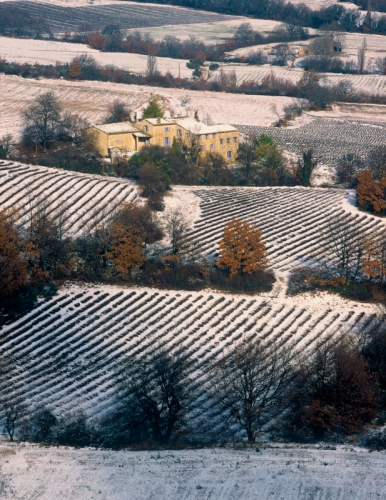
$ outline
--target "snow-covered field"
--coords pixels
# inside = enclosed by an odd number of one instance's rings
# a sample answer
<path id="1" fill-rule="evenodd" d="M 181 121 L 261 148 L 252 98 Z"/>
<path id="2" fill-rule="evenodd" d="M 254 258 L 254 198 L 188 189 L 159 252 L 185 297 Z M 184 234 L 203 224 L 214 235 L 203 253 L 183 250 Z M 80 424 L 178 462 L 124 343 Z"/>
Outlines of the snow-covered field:
<path id="1" fill-rule="evenodd" d="M 59 63 L 69 63 L 73 58 L 82 54 L 87 54 L 91 56 L 101 65 L 112 65 L 118 68 L 133 72 L 133 73 L 146 74 L 147 68 L 147 56 L 139 54 L 108 52 L 103 52 L 93 49 L 83 44 L 76 44 L 65 42 L 58 42 L 46 40 L 17 39 L 6 37 L 0 37 L 0 57 L 10 62 L 25 63 L 33 64 L 37 63 L 47 65 Z M 192 70 L 186 67 L 187 60 L 165 58 L 157 58 L 157 69 L 163 73 L 171 72 L 176 78 L 179 74 L 183 78 L 188 78 L 192 76 Z"/>
<path id="2" fill-rule="evenodd" d="M 368 154 L 377 147 L 386 144 L 386 126 L 383 115 L 385 107 L 375 107 L 380 119 L 379 121 L 376 113 L 369 117 L 372 108 L 360 107 L 360 111 L 365 111 L 364 115 L 359 114 L 357 106 L 353 106 L 353 115 L 350 114 L 350 105 L 346 108 L 343 103 L 342 108 L 347 111 L 340 114 L 338 105 L 337 112 L 313 113 L 309 115 L 305 114 L 297 126 L 284 128 L 251 126 L 238 126 L 241 132 L 257 136 L 263 133 L 268 134 L 285 150 L 298 156 L 308 149 L 313 149 L 314 155 L 320 163 L 326 166 L 332 175 L 339 161 L 345 154 L 354 153 L 366 160 Z M 313 185 L 320 185 L 325 182 L 329 185 L 334 181 L 330 174 L 330 178 L 314 178 Z M 358 122 L 356 116 L 361 117 Z"/>
<path id="3" fill-rule="evenodd" d="M 240 216 L 258 224 L 262 230 L 271 267 L 276 270 L 278 279 L 272 292 L 253 296 L 227 295 L 207 290 L 202 292 L 164 291 L 146 288 L 124 288 L 88 285 L 83 288 L 69 286 L 48 302 L 43 302 L 29 314 L 1 331 L 0 351 L 12 356 L 18 368 L 18 377 L 12 387 L 14 394 L 27 395 L 30 405 L 43 402 L 57 412 L 81 407 L 91 414 L 103 412 L 111 406 L 117 377 L 127 354 L 139 354 L 163 346 L 180 349 L 197 362 L 191 370 L 196 378 L 199 369 L 243 336 L 250 338 L 260 337 L 281 345 L 290 343 L 303 352 L 314 347 L 321 341 L 344 334 L 348 329 L 360 329 L 376 320 L 377 309 L 370 304 L 361 304 L 327 294 L 286 297 L 286 271 L 310 258 L 328 257 L 325 242 L 329 218 L 344 217 L 349 223 L 358 225 L 363 235 L 385 230 L 384 221 L 359 212 L 349 203 L 353 193 L 337 190 L 298 188 L 198 188 L 176 187 L 166 201 L 168 209 L 185 201 L 190 212 L 197 215 L 191 222 L 190 238 L 205 255 L 215 252 L 225 224 L 229 219 Z M 37 193 L 37 183 L 42 192 L 52 193 L 63 206 L 72 192 L 63 172 L 61 188 L 52 181 L 28 181 L 28 190 Z M 12 189 L 3 188 L 1 202 L 18 199 L 23 208 L 26 197 L 15 178 L 11 181 Z M 96 190 L 88 185 L 86 198 L 81 213 L 91 213 L 90 206 L 98 206 L 97 196 L 108 202 L 102 189 Z M 84 218 L 74 226 L 79 232 L 84 226 Z M 79 211 L 73 202 L 71 209 L 79 219 Z M 82 189 L 77 189 L 77 196 L 82 196 Z M 54 180 L 60 176 L 53 170 Z"/>
<path id="4" fill-rule="evenodd" d="M 114 404 L 118 378 L 124 369 L 126 356 L 150 353 L 161 347 L 177 350 L 193 360 L 189 375 L 192 381 L 198 380 L 201 371 L 209 362 L 222 354 L 225 349 L 244 337 L 248 339 L 259 338 L 281 345 L 291 345 L 303 354 L 330 338 L 338 338 L 349 330 L 359 331 L 377 320 L 375 306 L 345 300 L 334 295 L 322 294 L 285 297 L 285 282 L 279 279 L 271 293 L 251 296 L 221 294 L 208 290 L 200 292 L 168 291 L 146 288 L 125 288 L 91 285 L 68 287 L 60 291 L 53 299 L 43 302 L 30 313 L 11 325 L 1 328 L 0 354 L 7 353 L 17 366 L 17 377 L 9 389 L 13 395 L 24 396 L 31 407 L 44 404 L 58 414 L 81 408 L 91 415 L 105 414 Z"/>
<path id="5" fill-rule="evenodd" d="M 205 92 L 119 84 L 99 82 L 73 82 L 61 80 L 38 79 L 40 80 L 25 79 L 13 76 L 0 75 L 1 100 L 0 115 L 0 137 L 6 133 L 11 133 L 17 138 L 22 124 L 21 113 L 24 108 L 33 102 L 40 93 L 52 90 L 56 93 L 65 110 L 81 114 L 93 123 L 99 123 L 106 114 L 108 105 L 116 99 L 123 100 L 131 110 L 141 112 L 151 98 L 157 97 L 169 113 L 174 110 L 178 113 L 190 112 L 192 116 L 197 109 L 202 120 L 209 114 L 214 123 L 235 123 L 249 125 L 269 126 L 278 119 L 270 107 L 274 102 L 282 114 L 283 107 L 294 101 L 290 98 L 284 97 L 235 95 L 224 93 Z M 187 96 L 191 99 L 185 108 L 181 108 L 181 99 Z"/>
<path id="6" fill-rule="evenodd" d="M 141 28 L 137 30 L 130 30 L 145 33 L 149 33 L 154 39 L 159 40 L 163 39 L 166 34 L 177 36 L 178 38 L 185 39 L 192 35 L 208 43 L 216 43 L 231 39 L 242 22 L 246 22 L 250 23 L 255 31 L 264 34 L 268 34 L 272 32 L 274 28 L 281 24 L 281 22 L 272 20 L 247 18 L 240 17 L 236 19 L 223 21 L 216 21 L 208 23 L 202 22 L 195 24 L 191 24 L 169 25 L 160 27 L 156 27 Z"/>
<path id="7" fill-rule="evenodd" d="M 328 231 L 329 220 L 342 217 L 352 224 L 359 224 L 363 233 L 373 234 L 378 231 L 383 231 L 385 227 L 384 220 L 358 211 L 353 204 L 354 193 L 350 191 L 332 189 L 289 187 L 276 187 L 272 188 L 179 188 L 193 192 L 202 199 L 200 206 L 201 214 L 190 234 L 190 239 L 203 254 L 215 254 L 226 222 L 234 218 L 240 217 L 250 220 L 262 229 L 271 267 L 277 270 L 286 271 L 310 259 L 328 258 L 325 247 Z"/>
<path id="8" fill-rule="evenodd" d="M 380 500 L 386 498 L 385 452 L 368 453 L 365 449 L 339 446 L 335 449 L 328 449 L 287 445 L 265 445 L 256 453 L 255 448 L 235 449 L 209 449 L 150 452 L 83 450 L 56 448 L 41 448 L 35 445 L 0 445 L 0 495 L 3 500 L 89 500 L 93 499 L 110 500 L 321 500 Z"/>
<path id="9" fill-rule="evenodd" d="M 85 230 L 93 224 L 108 218 L 120 203 L 134 201 L 138 196 L 138 188 L 132 183 L 122 179 L 83 174 L 50 168 L 37 167 L 0 160 L 0 206 L 10 208 L 17 208 L 19 217 L 22 222 L 27 216 L 28 211 L 43 204 L 52 216 L 64 216 L 65 226 L 72 235 Z"/>
<path id="10" fill-rule="evenodd" d="M 81 2 L 77 1 L 73 3 L 63 1 L 43 2 L 31 2 L 27 0 L 21 0 L 12 2 L 18 7 L 27 11 L 31 16 L 46 20 L 54 32 L 59 34 L 68 31 L 76 31 L 82 23 L 89 23 L 96 29 L 101 29 L 108 24 L 116 24 L 118 20 L 122 29 L 142 28 L 152 26 L 162 26 L 172 24 L 194 24 L 202 22 L 209 22 L 235 19 L 235 16 L 230 16 L 197 10 L 158 4 L 129 2 L 125 1 L 119 2 Z"/>

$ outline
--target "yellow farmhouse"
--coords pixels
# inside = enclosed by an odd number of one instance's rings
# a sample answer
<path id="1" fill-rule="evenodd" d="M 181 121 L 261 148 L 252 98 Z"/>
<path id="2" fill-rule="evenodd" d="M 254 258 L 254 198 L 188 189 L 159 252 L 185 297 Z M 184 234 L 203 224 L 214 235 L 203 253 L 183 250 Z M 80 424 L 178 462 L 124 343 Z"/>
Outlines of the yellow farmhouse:
<path id="1" fill-rule="evenodd" d="M 121 122 L 117 123 L 97 125 L 91 128 L 92 133 L 95 135 L 99 151 L 102 156 L 108 156 L 115 152 L 129 153 L 136 152 L 149 143 L 151 136 L 135 127 L 130 122 Z"/>
<path id="2" fill-rule="evenodd" d="M 96 135 L 99 152 L 104 156 L 111 155 L 117 152 L 135 153 L 148 144 L 163 147 L 171 147 L 174 139 L 185 140 L 194 135 L 200 142 L 202 151 L 218 152 L 229 162 L 234 161 L 237 155 L 240 135 L 236 128 L 227 124 L 207 125 L 192 118 L 164 118 L 144 119 L 133 124 L 126 122 L 101 125 L 97 125 L 91 128 Z"/>

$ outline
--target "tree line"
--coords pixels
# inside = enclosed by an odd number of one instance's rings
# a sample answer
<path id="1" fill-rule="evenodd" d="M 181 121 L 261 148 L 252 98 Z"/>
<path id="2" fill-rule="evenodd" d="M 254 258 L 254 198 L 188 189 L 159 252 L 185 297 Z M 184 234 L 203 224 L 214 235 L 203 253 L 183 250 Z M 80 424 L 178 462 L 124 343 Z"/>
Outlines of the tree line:
<path id="1" fill-rule="evenodd" d="M 385 104 L 386 100 L 383 93 L 369 92 L 355 90 L 349 81 L 343 80 L 334 85 L 328 85 L 322 82 L 320 74 L 313 70 L 304 72 L 300 80 L 294 83 L 292 81 L 277 77 L 273 70 L 259 82 L 255 80 L 239 80 L 234 69 L 219 69 L 209 79 L 199 78 L 192 79 L 175 77 L 170 73 L 163 74 L 157 69 L 155 56 L 149 56 L 149 61 L 153 61 L 144 75 L 135 74 L 127 70 L 122 70 L 111 65 L 105 66 L 100 66 L 92 56 L 85 54 L 74 58 L 71 63 L 48 65 L 20 63 L 12 63 L 0 58 L 0 72 L 11 75 L 16 75 L 26 78 L 38 78 L 101 81 L 128 84 L 155 86 L 167 88 L 176 88 L 203 91 L 238 93 L 254 95 L 264 95 L 285 96 L 308 99 L 312 105 L 319 107 L 326 107 L 334 101 Z M 257 52 L 250 57 L 260 57 Z M 194 63 L 191 68 L 196 69 Z"/>
<path id="2" fill-rule="evenodd" d="M 300 4 L 294 4 L 285 0 L 246 0 L 235 2 L 227 2 L 225 3 L 221 0 L 155 0 L 155 3 L 174 5 L 215 12 L 226 14 L 276 20 L 299 26 L 325 30 L 343 31 L 354 32 L 362 29 L 363 22 L 360 12 L 353 9 L 346 9 L 343 5 L 336 4 L 318 9 L 312 9 L 304 3 Z M 386 16 L 374 16 L 370 29 L 371 33 L 386 34 Z M 379 6 L 381 11 L 384 11 L 384 0 L 374 0 L 377 6 Z M 135 0 L 139 3 L 147 3 L 147 0 Z M 367 7 L 367 0 L 358 0 L 357 5 L 361 2 L 365 2 Z"/>
<path id="3" fill-rule="evenodd" d="M 1 373 L 0 422 L 9 440 L 18 439 L 51 444 L 120 448 L 124 447 L 147 448 L 157 446 L 188 446 L 240 441 L 255 442 L 264 435 L 276 439 L 316 442 L 320 440 L 342 443 L 350 436 L 362 433 L 362 442 L 372 447 L 385 448 L 385 438 L 382 426 L 385 408 L 386 352 L 386 333 L 379 323 L 375 328 L 359 333 L 359 338 L 349 333 L 320 342 L 317 347 L 303 354 L 290 345 L 282 345 L 253 336 L 243 338 L 227 349 L 218 358 L 201 362 L 193 357 L 184 346 L 173 350 L 158 346 L 141 355 L 128 355 L 111 374 L 115 388 L 109 411 L 100 419 L 88 417 L 81 410 L 59 414 L 40 403 L 30 408 L 27 403 L 28 393 L 24 397 L 13 395 L 11 382 L 16 375 L 12 359 L 2 359 L 0 366 Z M 366 433 L 366 426 L 372 423 L 373 434 Z"/>

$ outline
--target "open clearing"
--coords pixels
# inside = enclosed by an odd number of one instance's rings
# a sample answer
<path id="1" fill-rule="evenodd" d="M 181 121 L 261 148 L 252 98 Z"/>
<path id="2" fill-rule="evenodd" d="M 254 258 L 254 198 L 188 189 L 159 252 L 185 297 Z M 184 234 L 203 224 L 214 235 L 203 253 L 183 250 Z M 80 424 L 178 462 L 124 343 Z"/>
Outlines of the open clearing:
<path id="1" fill-rule="evenodd" d="M 0 477 L 4 485 L 2 499 L 7 500 L 89 500 L 93 499 L 110 500 L 262 500 L 272 499 L 281 500 L 337 499 L 342 500 L 381 500 L 386 498 L 385 453 L 369 453 L 363 449 L 338 446 L 335 450 L 292 445 L 284 446 L 264 445 L 258 454 L 253 448 L 237 449 L 219 449 L 149 452 L 82 450 L 58 448 L 40 448 L 35 445 L 0 445 L 1 466 Z"/>

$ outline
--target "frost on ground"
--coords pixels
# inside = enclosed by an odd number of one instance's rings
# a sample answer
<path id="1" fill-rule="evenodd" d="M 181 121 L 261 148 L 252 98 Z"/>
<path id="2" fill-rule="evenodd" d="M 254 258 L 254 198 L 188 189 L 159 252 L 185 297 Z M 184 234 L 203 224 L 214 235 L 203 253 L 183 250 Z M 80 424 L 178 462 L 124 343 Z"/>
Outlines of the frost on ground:
<path id="1" fill-rule="evenodd" d="M 354 153 L 365 159 L 369 152 L 375 148 L 384 145 L 386 140 L 386 122 L 376 121 L 376 114 L 371 122 L 363 119 L 356 121 L 354 116 L 347 113 L 339 119 L 327 119 L 334 117 L 333 113 L 325 113 L 324 117 L 318 117 L 299 127 L 280 128 L 252 126 L 238 126 L 239 130 L 246 134 L 259 135 L 263 133 L 272 136 L 283 149 L 301 156 L 302 152 L 312 148 L 315 157 L 319 162 L 332 168 L 336 167 L 339 161 L 345 154 Z M 366 112 L 366 108 L 360 108 Z"/>
<path id="2" fill-rule="evenodd" d="M 131 110 L 141 112 L 151 98 L 157 98 L 168 113 L 189 113 L 193 116 L 194 111 L 197 110 L 202 120 L 209 116 L 216 123 L 228 123 L 232 121 L 239 124 L 268 126 L 278 119 L 272 109 L 272 104 L 276 104 L 279 112 L 283 113 L 283 107 L 293 102 L 292 98 L 284 97 L 236 95 L 223 93 L 196 91 L 190 91 L 179 89 L 167 89 L 155 87 L 118 84 L 103 82 L 74 82 L 62 80 L 52 80 L 46 79 L 32 80 L 14 76 L 0 75 L 0 86 L 2 93 L 0 113 L 0 137 L 6 133 L 11 133 L 18 137 L 22 124 L 21 112 L 36 99 L 40 93 L 53 90 L 66 111 L 78 113 L 85 117 L 92 123 L 100 123 L 107 112 L 107 107 L 116 99 L 123 100 Z M 185 106 L 181 106 L 181 100 L 189 96 L 190 102 Z"/>
<path id="3" fill-rule="evenodd" d="M 29 445 L 5 445 L 0 445 L 0 470 L 5 482 L 5 488 L 1 498 L 5 500 L 87 500 L 91 499 L 110 500 L 315 500 L 377 500 L 386 498 L 385 453 L 373 453 L 357 448 L 317 449 L 310 447 L 271 445 L 260 447 L 257 453 L 254 448 L 236 449 L 204 449 L 196 450 L 148 452 L 85 450 L 40 447 Z"/>
<path id="4" fill-rule="evenodd" d="M 91 23 L 94 28 L 101 29 L 107 24 L 115 24 L 119 18 L 119 24 L 122 29 L 138 28 L 152 26 L 162 26 L 166 24 L 185 24 L 218 21 L 234 19 L 235 17 L 210 12 L 165 5 L 145 4 L 145 5 L 134 2 L 95 2 L 82 3 L 78 1 L 73 3 L 65 3 L 64 1 L 34 2 L 28 1 L 14 1 L 15 6 L 25 10 L 34 17 L 46 20 L 54 33 L 63 33 L 67 31 L 76 31 L 79 25 L 85 22 Z"/>

